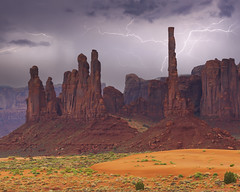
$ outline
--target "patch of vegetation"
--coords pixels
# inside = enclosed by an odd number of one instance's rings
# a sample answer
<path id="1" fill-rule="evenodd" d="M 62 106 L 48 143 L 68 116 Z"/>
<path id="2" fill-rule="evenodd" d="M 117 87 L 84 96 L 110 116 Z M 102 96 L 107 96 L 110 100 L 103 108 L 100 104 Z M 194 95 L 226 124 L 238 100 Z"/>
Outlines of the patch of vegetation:
<path id="1" fill-rule="evenodd" d="M 213 177 L 217 177 L 218 175 L 218 173 L 214 173 L 213 176 Z"/>
<path id="2" fill-rule="evenodd" d="M 136 190 L 144 190 L 144 183 L 142 181 L 138 181 L 135 185 Z"/>
<path id="3" fill-rule="evenodd" d="M 154 163 L 154 165 L 167 165 L 167 163 Z"/>
<path id="4" fill-rule="evenodd" d="M 225 184 L 236 183 L 236 179 L 237 181 L 235 174 L 234 173 L 229 171 L 230 172 L 226 172 L 224 175 L 224 182 Z"/>
<path id="5" fill-rule="evenodd" d="M 179 178 L 183 178 L 183 175 L 181 174 L 178 175 Z"/>
<path id="6" fill-rule="evenodd" d="M 203 179 L 203 174 L 199 172 L 198 172 L 194 174 L 194 178 L 197 179 Z"/>
<path id="7" fill-rule="evenodd" d="M 8 160 L 16 160 L 16 157 L 14 156 L 10 156 L 9 155 Z"/>
<path id="8" fill-rule="evenodd" d="M 235 164 L 230 164 L 230 167 L 234 167 Z"/>

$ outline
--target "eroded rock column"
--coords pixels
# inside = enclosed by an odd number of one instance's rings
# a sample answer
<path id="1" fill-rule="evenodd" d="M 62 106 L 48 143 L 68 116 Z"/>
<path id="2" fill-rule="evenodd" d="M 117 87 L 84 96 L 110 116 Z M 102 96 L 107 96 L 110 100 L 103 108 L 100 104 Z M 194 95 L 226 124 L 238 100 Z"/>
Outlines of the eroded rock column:
<path id="1" fill-rule="evenodd" d="M 43 85 L 38 75 L 38 68 L 37 66 L 33 66 L 30 70 L 30 74 L 31 78 L 28 83 L 28 86 L 29 92 L 27 100 L 27 104 L 26 121 L 29 122 L 36 122 L 40 120 L 40 117 L 45 115 L 46 111 L 46 106 L 45 93 Z"/>
<path id="2" fill-rule="evenodd" d="M 169 27 L 168 30 L 168 38 L 169 42 L 168 47 L 168 55 L 169 59 L 168 66 L 168 71 L 169 73 L 167 82 L 168 86 L 168 92 L 167 96 L 165 100 L 164 109 L 165 107 L 164 113 L 165 117 L 173 115 L 176 116 L 183 116 L 189 113 L 187 109 L 187 102 L 185 98 L 181 97 L 180 92 L 178 86 L 178 81 L 177 62 L 175 48 L 176 47 L 174 35 L 174 27 Z"/>

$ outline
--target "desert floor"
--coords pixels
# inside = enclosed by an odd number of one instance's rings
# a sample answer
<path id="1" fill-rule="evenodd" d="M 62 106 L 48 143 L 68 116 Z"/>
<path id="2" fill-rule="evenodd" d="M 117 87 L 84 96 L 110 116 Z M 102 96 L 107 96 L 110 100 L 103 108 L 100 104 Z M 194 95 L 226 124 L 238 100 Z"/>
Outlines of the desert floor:
<path id="1" fill-rule="evenodd" d="M 240 182 L 238 174 L 240 174 L 240 151 L 232 150 L 193 149 L 192 149 L 186 150 L 177 150 L 148 153 L 130 154 L 123 153 L 119 154 L 111 152 L 107 153 L 72 156 L 54 157 L 10 157 L 0 159 L 0 191 L 81 191 L 135 191 L 135 185 L 139 180 L 144 183 L 145 191 L 240 191 Z M 237 183 L 224 184 L 223 180 L 223 176 L 226 171 L 230 171 L 236 173 Z"/>
<path id="2" fill-rule="evenodd" d="M 186 149 L 182 150 L 176 150 L 156 152 L 151 153 L 139 154 L 134 155 L 119 159 L 114 161 L 97 164 L 91 167 L 93 169 L 102 172 L 113 174 L 126 174 L 142 177 L 152 177 L 174 175 L 180 175 L 189 176 L 194 174 L 197 172 L 215 174 L 213 173 L 218 173 L 219 177 L 223 179 L 224 173 L 227 171 L 235 172 L 240 174 L 240 151 L 234 150 L 228 150 L 206 149 Z"/>

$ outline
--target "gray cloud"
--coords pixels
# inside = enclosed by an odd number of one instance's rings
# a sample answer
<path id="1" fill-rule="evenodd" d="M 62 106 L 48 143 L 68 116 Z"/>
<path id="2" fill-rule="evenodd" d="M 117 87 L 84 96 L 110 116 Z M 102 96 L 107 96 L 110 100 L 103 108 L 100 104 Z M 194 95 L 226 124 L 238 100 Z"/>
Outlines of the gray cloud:
<path id="1" fill-rule="evenodd" d="M 77 68 L 76 56 L 81 52 L 91 59 L 91 49 L 97 49 L 99 53 L 99 59 L 102 64 L 102 81 L 114 86 L 123 90 L 124 78 L 127 73 L 135 73 L 144 78 L 148 79 L 167 75 L 167 65 L 164 59 L 167 54 L 167 26 L 174 26 L 176 31 L 177 53 L 183 48 L 187 38 L 189 37 L 186 47 L 178 57 L 179 74 L 188 73 L 196 65 L 204 64 L 208 59 L 233 57 L 239 62 L 239 51 L 240 37 L 239 18 L 240 0 L 140 0 L 38 0 L 1 0 L 0 11 L 0 80 L 1 84 L 5 84 L 17 86 L 26 84 L 28 80 L 28 72 L 31 65 L 39 65 L 41 79 L 45 81 L 48 76 L 52 76 L 55 83 L 61 83 L 63 72 Z M 234 33 L 200 31 L 206 28 L 228 30 L 231 25 Z M 192 30 L 200 30 L 199 32 L 195 32 L 188 36 Z M 35 49 L 21 49 L 21 47 L 32 47 Z M 218 17 L 229 17 L 222 20 Z"/>
<path id="2" fill-rule="evenodd" d="M 206 1 L 202 1 L 198 2 L 200 3 L 200 5 L 206 6 L 212 4 L 212 1 L 214 0 L 204 0 Z"/>
<path id="3" fill-rule="evenodd" d="M 70 8 L 65 8 L 65 12 L 70 13 L 74 13 L 74 10 Z"/>
<path id="4" fill-rule="evenodd" d="M 218 4 L 218 7 L 220 10 L 219 16 L 222 17 L 231 17 L 233 13 L 235 10 L 234 5 L 236 2 L 236 0 L 220 0 Z"/>
<path id="5" fill-rule="evenodd" d="M 138 16 L 144 14 L 144 13 L 154 11 L 152 10 L 157 9 L 158 6 L 155 1 L 144 0 L 134 1 L 136 0 L 131 0 L 126 3 L 125 3 L 122 5 L 124 9 L 124 13 L 127 14 L 135 16 Z"/>
<path id="6" fill-rule="evenodd" d="M 192 8 L 193 8 L 193 4 L 186 4 L 186 5 L 176 8 L 178 9 L 173 10 L 174 15 L 175 14 L 182 15 L 186 15 L 190 13 Z"/>
<path id="7" fill-rule="evenodd" d="M 94 16 L 96 17 L 100 15 L 105 16 L 110 18 L 111 14 L 114 14 L 115 17 L 119 17 L 116 14 L 117 10 L 121 10 L 122 14 L 128 16 L 141 19 L 147 20 L 151 22 L 160 18 L 164 18 L 169 17 L 173 15 L 188 15 L 194 12 L 203 10 L 212 4 L 213 0 L 202 0 L 198 1 L 186 0 L 126 0 L 122 1 L 118 0 L 114 0 L 96 1 L 92 0 L 85 13 L 89 16 Z"/>
<path id="8" fill-rule="evenodd" d="M 41 46 L 50 46 L 50 43 L 45 41 L 41 41 L 37 43 L 38 42 L 34 42 L 30 40 L 26 39 L 21 39 L 17 40 L 13 40 L 8 43 L 16 45 L 21 46 L 36 47 Z"/>

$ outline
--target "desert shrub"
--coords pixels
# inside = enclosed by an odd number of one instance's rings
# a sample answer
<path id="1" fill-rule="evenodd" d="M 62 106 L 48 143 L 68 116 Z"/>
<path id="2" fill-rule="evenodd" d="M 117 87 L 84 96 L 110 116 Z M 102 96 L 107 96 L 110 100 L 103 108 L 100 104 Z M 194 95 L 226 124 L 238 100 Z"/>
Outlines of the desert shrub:
<path id="1" fill-rule="evenodd" d="M 197 179 L 202 179 L 203 178 L 203 174 L 199 172 L 198 172 L 194 174 L 194 178 Z"/>
<path id="2" fill-rule="evenodd" d="M 227 184 L 232 183 L 236 183 L 236 177 L 234 173 L 229 171 L 230 172 L 226 172 L 224 175 L 224 183 Z"/>
<path id="3" fill-rule="evenodd" d="M 178 175 L 179 178 L 183 178 L 183 175 L 181 174 Z"/>
<path id="4" fill-rule="evenodd" d="M 218 173 L 214 173 L 213 176 L 213 177 L 217 177 L 218 175 Z"/>
<path id="5" fill-rule="evenodd" d="M 15 160 L 17 159 L 13 156 L 9 156 L 8 159 L 9 160 Z"/>
<path id="6" fill-rule="evenodd" d="M 135 185 L 136 190 L 144 190 L 144 185 L 142 181 L 138 181 Z"/>

